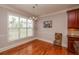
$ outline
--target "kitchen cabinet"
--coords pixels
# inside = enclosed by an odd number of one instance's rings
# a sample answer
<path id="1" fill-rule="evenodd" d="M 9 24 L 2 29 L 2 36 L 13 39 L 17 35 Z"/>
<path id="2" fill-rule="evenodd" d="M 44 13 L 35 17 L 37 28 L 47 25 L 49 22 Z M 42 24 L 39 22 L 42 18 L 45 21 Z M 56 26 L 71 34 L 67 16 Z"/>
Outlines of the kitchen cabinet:
<path id="1" fill-rule="evenodd" d="M 79 29 L 79 10 L 77 10 L 77 25 Z"/>
<path id="2" fill-rule="evenodd" d="M 79 9 L 73 9 L 75 10 L 71 10 L 67 12 L 68 14 L 68 28 L 72 28 L 79 29 Z"/>
<path id="3" fill-rule="evenodd" d="M 68 36 L 68 50 L 73 53 L 76 54 L 75 47 L 74 48 L 74 43 L 75 41 L 79 41 L 79 37 L 75 36 Z"/>

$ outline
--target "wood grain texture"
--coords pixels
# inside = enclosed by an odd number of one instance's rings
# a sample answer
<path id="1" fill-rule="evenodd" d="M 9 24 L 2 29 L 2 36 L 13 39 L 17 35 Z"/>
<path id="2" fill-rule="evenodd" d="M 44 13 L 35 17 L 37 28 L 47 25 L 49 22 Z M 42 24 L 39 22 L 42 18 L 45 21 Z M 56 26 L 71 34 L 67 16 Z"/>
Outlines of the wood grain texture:
<path id="1" fill-rule="evenodd" d="M 68 11 L 68 28 L 70 28 L 79 29 L 79 8 L 77 9 L 75 9 Z"/>
<path id="2" fill-rule="evenodd" d="M 1 53 L 0 54 L 3 55 L 68 55 L 73 54 L 66 49 L 66 48 L 58 46 L 56 46 L 50 43 L 39 40 L 35 39 L 37 40 L 34 40 L 32 41 L 19 46 L 8 50 Z"/>
<path id="3" fill-rule="evenodd" d="M 77 54 L 77 53 L 74 46 L 75 42 L 75 41 L 79 41 L 79 36 L 71 35 L 69 35 L 68 38 L 68 50 L 75 54 Z"/>

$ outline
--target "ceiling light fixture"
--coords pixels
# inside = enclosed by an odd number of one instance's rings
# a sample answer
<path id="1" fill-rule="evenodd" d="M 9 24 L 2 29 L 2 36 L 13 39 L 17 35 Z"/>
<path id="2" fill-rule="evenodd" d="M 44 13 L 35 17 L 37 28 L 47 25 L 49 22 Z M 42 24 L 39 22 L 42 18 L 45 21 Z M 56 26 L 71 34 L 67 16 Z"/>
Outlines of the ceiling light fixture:
<path id="1" fill-rule="evenodd" d="M 35 16 L 30 17 L 30 19 L 35 20 L 35 21 L 38 20 L 39 16 L 38 18 L 38 4 L 36 4 L 32 7 L 33 9 L 34 14 L 35 12 Z"/>

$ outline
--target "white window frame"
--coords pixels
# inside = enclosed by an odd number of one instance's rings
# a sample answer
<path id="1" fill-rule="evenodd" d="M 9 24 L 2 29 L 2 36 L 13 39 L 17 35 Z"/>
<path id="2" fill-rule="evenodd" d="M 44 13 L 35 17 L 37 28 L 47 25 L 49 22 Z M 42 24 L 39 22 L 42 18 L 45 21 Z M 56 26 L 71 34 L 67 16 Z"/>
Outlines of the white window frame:
<path id="1" fill-rule="evenodd" d="M 9 39 L 9 35 L 8 36 L 8 41 L 11 42 L 9 41 L 14 41 L 26 38 L 33 37 L 34 35 L 34 22 L 33 22 L 32 26 L 33 24 L 32 32 L 32 36 L 28 36 L 28 28 L 26 26 L 26 37 L 20 38 L 21 33 L 20 35 L 20 29 L 23 29 L 19 27 L 18 30 L 19 30 L 18 33 L 18 39 Z M 9 13 L 8 16 L 8 23 L 9 21 L 9 16 L 12 15 L 18 17 L 19 17 L 19 24 L 20 22 L 20 18 L 23 18 L 27 20 L 31 20 L 26 17 L 17 15 L 18 14 L 13 14 Z M 8 28 L 8 34 L 9 34 L 9 27 Z M 7 24 L 9 25 L 9 23 Z M 33 20 L 32 19 L 32 21 L 33 21 Z M 27 23 L 26 24 L 27 26 Z M 16 29 L 17 29 L 17 28 L 16 27 Z"/>

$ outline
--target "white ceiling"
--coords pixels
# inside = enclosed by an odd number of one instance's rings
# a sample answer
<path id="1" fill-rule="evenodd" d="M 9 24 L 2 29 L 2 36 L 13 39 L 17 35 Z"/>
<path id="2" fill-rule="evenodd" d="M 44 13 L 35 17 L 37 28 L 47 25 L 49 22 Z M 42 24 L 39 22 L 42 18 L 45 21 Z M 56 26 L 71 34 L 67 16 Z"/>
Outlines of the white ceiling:
<path id="1" fill-rule="evenodd" d="M 38 10 L 37 11 L 33 9 L 33 6 L 36 4 L 9 4 L 11 5 L 7 5 L 9 6 L 23 11 L 27 13 L 27 12 L 31 14 L 36 16 L 40 16 L 51 13 L 63 10 L 77 6 L 79 6 L 79 5 L 71 4 L 38 4 Z"/>

